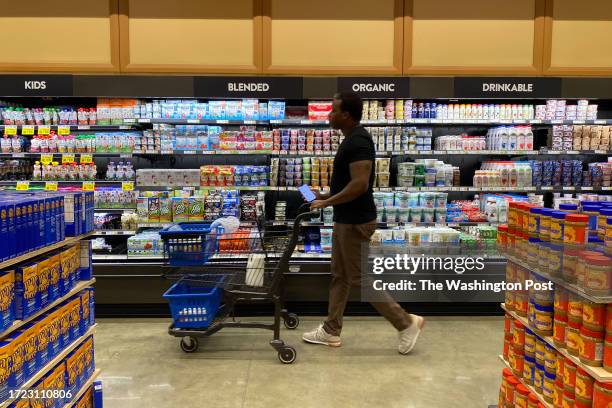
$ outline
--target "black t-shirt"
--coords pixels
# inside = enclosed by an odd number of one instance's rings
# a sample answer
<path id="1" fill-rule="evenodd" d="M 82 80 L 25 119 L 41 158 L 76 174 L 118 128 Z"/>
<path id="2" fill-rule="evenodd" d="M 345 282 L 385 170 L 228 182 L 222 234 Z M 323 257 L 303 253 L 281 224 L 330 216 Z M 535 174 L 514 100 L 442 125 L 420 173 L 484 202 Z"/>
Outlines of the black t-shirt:
<path id="1" fill-rule="evenodd" d="M 369 222 L 376 219 L 376 209 L 373 197 L 373 186 L 375 174 L 375 159 L 376 155 L 373 141 L 371 135 L 367 132 L 363 126 L 357 126 L 343 141 L 339 147 L 334 160 L 333 171 L 330 186 L 330 191 L 331 195 L 339 193 L 351 180 L 349 164 L 358 161 L 368 160 L 372 161 L 372 166 L 368 189 L 365 193 L 356 198 L 352 201 L 342 204 L 334 206 L 334 221 L 339 223 L 350 224 L 361 224 Z"/>

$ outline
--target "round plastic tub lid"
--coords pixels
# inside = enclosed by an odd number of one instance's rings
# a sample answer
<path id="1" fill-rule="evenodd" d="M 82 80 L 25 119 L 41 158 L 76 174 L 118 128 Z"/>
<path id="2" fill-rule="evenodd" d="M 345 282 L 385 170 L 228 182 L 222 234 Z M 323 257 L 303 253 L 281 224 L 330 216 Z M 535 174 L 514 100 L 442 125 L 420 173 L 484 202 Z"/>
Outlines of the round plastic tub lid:
<path id="1" fill-rule="evenodd" d="M 541 214 L 543 208 L 541 207 L 533 207 L 531 208 L 530 209 L 530 213 L 535 214 Z"/>
<path id="2" fill-rule="evenodd" d="M 567 210 L 571 211 L 573 210 L 577 210 L 578 206 L 574 204 L 560 204 L 559 207 L 560 210 Z"/>
<path id="3" fill-rule="evenodd" d="M 553 211 L 551 215 L 553 218 L 560 219 L 564 219 L 567 213 L 566 213 L 562 211 Z"/>
<path id="4" fill-rule="evenodd" d="M 575 222 L 582 222 L 587 223 L 589 219 L 588 215 L 576 214 L 567 214 L 565 215 L 565 219 L 566 221 Z"/>

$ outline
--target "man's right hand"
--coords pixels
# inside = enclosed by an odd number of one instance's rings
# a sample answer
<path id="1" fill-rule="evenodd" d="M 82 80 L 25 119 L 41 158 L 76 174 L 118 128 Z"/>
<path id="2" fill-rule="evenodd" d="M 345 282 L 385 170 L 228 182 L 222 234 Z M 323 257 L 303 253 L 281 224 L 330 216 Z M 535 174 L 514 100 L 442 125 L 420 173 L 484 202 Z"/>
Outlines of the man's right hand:
<path id="1" fill-rule="evenodd" d="M 324 200 L 328 198 L 329 198 L 330 194 L 328 193 L 320 193 L 322 192 L 318 189 L 311 189 L 311 191 L 315 194 L 316 200 Z"/>

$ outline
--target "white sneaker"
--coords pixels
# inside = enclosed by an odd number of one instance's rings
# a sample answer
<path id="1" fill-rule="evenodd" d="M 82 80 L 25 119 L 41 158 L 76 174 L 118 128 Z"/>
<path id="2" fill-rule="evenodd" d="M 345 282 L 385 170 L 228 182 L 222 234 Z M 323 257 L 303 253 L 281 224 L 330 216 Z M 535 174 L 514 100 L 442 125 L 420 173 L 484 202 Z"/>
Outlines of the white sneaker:
<path id="1" fill-rule="evenodd" d="M 341 342 L 340 337 L 328 334 L 323 327 L 323 323 L 315 329 L 309 332 L 303 333 L 302 339 L 306 342 L 314 344 L 319 344 L 326 345 L 332 347 L 341 347 Z"/>
<path id="2" fill-rule="evenodd" d="M 412 314 L 412 324 L 407 328 L 399 332 L 399 341 L 398 350 L 400 354 L 406 354 L 410 353 L 416 344 L 418 338 L 423 328 L 425 323 L 425 319 L 420 316 Z"/>

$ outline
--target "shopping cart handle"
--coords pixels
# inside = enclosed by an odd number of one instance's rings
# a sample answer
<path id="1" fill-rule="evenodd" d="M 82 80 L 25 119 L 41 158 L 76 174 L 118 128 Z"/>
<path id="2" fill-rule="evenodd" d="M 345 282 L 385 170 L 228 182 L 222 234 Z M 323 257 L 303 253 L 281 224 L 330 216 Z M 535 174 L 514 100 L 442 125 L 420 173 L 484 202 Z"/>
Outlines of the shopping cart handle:
<path id="1" fill-rule="evenodd" d="M 294 221 L 294 229 L 297 229 L 300 225 L 302 221 L 313 218 L 314 217 L 319 217 L 320 215 L 320 211 L 319 209 L 312 211 L 305 212 L 301 213 L 306 209 L 308 209 L 310 205 L 309 203 L 305 203 L 300 206 L 298 210 L 298 215 Z"/>

